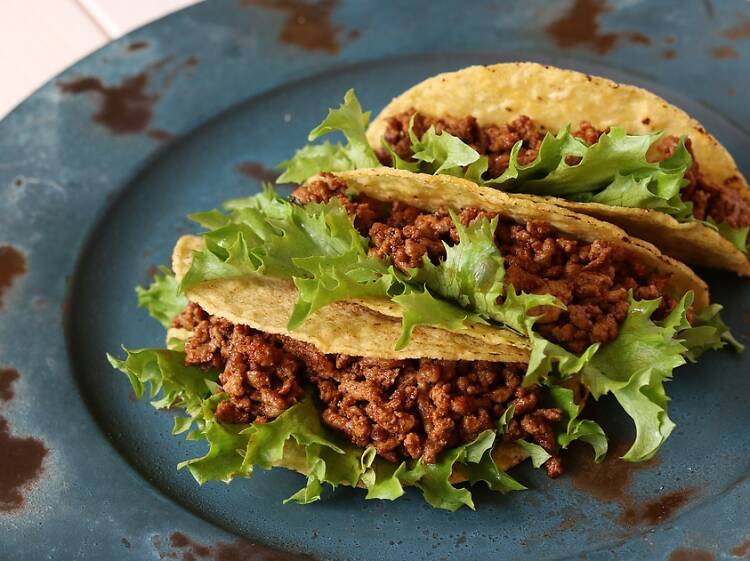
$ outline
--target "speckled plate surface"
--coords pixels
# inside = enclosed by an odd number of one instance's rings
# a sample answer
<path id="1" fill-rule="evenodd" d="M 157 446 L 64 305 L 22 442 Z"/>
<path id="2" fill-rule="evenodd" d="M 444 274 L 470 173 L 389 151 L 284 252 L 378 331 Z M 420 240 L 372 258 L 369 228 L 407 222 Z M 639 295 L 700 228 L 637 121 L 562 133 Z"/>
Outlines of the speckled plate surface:
<path id="1" fill-rule="evenodd" d="M 698 364 L 681 368 L 669 389 L 677 430 L 656 460 L 637 469 L 609 464 L 599 469 L 571 458 L 573 475 L 554 481 L 526 467 L 515 472 L 532 490 L 504 497 L 478 492 L 477 511 L 445 512 L 429 509 L 414 492 L 394 503 L 367 501 L 359 490 L 339 490 L 322 503 L 282 506 L 281 500 L 302 484 L 299 476 L 279 469 L 228 485 L 212 483 L 199 488 L 188 472 L 174 470 L 179 460 L 202 453 L 202 445 L 170 436 L 171 416 L 131 399 L 126 379 L 108 366 L 104 355 L 124 343 L 134 347 L 160 344 L 162 329 L 135 306 L 133 286 L 147 281 L 149 268 L 167 261 L 174 239 L 190 228 L 185 213 L 218 205 L 222 200 L 256 191 L 271 167 L 304 142 L 306 133 L 353 86 L 365 106 L 378 111 L 390 97 L 430 74 L 475 63 L 520 60 L 549 62 L 648 87 L 691 112 L 732 151 L 746 175 L 750 172 L 750 3 L 742 0 L 717 2 L 576 0 L 571 2 L 397 2 L 231 0 L 202 4 L 163 19 L 101 49 L 47 84 L 0 123 L 0 554 L 2 560 L 218 560 L 303 558 L 370 560 L 473 559 L 706 560 L 750 556 L 750 354 L 712 353 Z M 738 337 L 749 337 L 750 285 L 726 274 L 704 273 Z M 599 409 L 610 425 L 623 424 L 604 402 Z"/>

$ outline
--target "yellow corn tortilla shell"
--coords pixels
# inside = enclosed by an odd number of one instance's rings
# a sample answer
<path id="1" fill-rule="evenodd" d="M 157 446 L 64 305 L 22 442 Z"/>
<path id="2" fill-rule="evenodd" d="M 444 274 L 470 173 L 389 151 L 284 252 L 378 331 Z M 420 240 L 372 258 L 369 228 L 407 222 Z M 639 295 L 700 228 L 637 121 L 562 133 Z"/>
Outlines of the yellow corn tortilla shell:
<path id="1" fill-rule="evenodd" d="M 324 307 L 313 314 L 298 328 L 291 332 L 286 328 L 297 294 L 296 289 L 291 281 L 255 275 L 249 275 L 241 278 L 209 281 L 186 290 L 188 299 L 198 304 L 210 314 L 269 333 L 284 335 L 312 344 L 322 352 L 389 359 L 428 358 L 451 360 L 483 360 L 499 362 L 528 362 L 529 344 L 526 338 L 507 330 L 489 326 L 479 326 L 463 334 L 432 327 L 417 326 L 406 348 L 396 351 L 393 347 L 401 332 L 401 321 L 393 315 L 384 315 L 373 309 L 379 307 L 375 302 L 369 307 L 349 302 L 338 302 Z M 184 236 L 178 240 L 173 252 L 172 265 L 177 281 L 181 280 L 189 268 L 193 252 L 205 248 L 202 237 Z"/>
<path id="2" fill-rule="evenodd" d="M 709 181 L 735 189 L 750 201 L 750 188 L 729 152 L 698 122 L 682 110 L 644 89 L 573 71 L 532 63 L 505 63 L 491 66 L 474 66 L 455 72 L 440 74 L 418 84 L 394 99 L 371 124 L 366 134 L 372 147 L 379 148 L 388 117 L 412 109 L 430 117 L 475 117 L 480 125 L 503 124 L 525 114 L 553 132 L 586 119 L 599 129 L 618 126 L 633 134 L 662 130 L 665 134 L 690 137 L 694 154 L 704 175 Z M 654 243 L 671 256 L 691 264 L 726 269 L 746 276 L 750 275 L 750 259 L 715 230 L 698 222 L 680 223 L 671 216 L 655 210 L 626 208 L 592 203 L 579 203 L 548 197 L 549 202 L 614 223 L 636 236 Z"/>
<path id="3" fill-rule="evenodd" d="M 692 289 L 695 295 L 694 306 L 697 311 L 709 304 L 709 293 L 707 285 L 686 265 L 663 254 L 652 244 L 630 236 L 617 226 L 552 204 L 542 198 L 511 194 L 478 185 L 470 181 L 452 176 L 420 174 L 384 167 L 341 172 L 335 174 L 346 182 L 349 188 L 378 200 L 387 201 L 400 201 L 424 210 L 476 208 L 497 212 L 520 223 L 530 220 L 542 220 L 564 234 L 586 242 L 601 240 L 626 248 L 643 264 L 661 273 L 670 275 L 670 285 L 676 294 L 681 295 Z M 383 313 L 389 313 L 383 308 L 377 308 Z"/>

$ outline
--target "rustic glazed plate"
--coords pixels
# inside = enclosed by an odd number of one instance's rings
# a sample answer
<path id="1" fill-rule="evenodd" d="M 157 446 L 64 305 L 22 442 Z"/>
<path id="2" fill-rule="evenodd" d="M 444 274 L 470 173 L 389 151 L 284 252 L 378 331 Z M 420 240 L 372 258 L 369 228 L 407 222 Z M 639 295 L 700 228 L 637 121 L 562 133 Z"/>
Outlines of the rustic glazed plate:
<path id="1" fill-rule="evenodd" d="M 478 491 L 477 511 L 444 512 L 431 509 L 412 491 L 397 502 L 364 501 L 362 491 L 341 489 L 313 506 L 281 505 L 281 500 L 302 485 L 300 476 L 283 470 L 259 473 L 253 479 L 199 487 L 187 471 L 175 471 L 177 462 L 202 453 L 202 445 L 171 436 L 172 416 L 132 399 L 126 378 L 108 367 L 105 351 L 161 344 L 162 328 L 135 306 L 133 287 L 147 281 L 151 267 L 167 262 L 174 239 L 191 228 L 184 215 L 257 190 L 261 180 L 274 177 L 270 168 L 304 142 L 308 130 L 354 86 L 364 106 L 378 110 L 396 93 L 433 73 L 476 63 L 521 60 L 548 62 L 648 87 L 694 114 L 729 148 L 746 174 L 750 174 L 750 3 L 741 0 L 718 2 L 576 0 L 572 2 L 395 2 L 234 0 L 205 3 L 167 17 L 101 49 L 48 83 L 0 123 L 0 500 L 0 557 L 4 560 L 207 560 L 313 558 L 352 560 L 490 559 L 687 560 L 736 559 L 750 554 L 750 353 L 718 352 L 679 370 L 669 389 L 677 430 L 656 460 L 638 468 L 609 464 L 599 468 L 571 457 L 570 476 L 554 481 L 524 466 L 514 474 L 532 489 L 505 497 Z M 750 333 L 750 284 L 727 274 L 701 272 L 710 281 L 715 299 L 726 306 L 726 319 L 740 338 Z M 609 411 L 606 401 L 599 406 L 608 423 L 627 436 L 628 424 Z"/>

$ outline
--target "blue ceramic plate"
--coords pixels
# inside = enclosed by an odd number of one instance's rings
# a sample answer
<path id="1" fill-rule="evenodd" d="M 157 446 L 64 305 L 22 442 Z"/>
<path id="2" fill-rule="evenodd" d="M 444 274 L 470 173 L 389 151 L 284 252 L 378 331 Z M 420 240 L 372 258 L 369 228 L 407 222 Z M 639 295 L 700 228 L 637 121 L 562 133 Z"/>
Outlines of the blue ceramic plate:
<path id="1" fill-rule="evenodd" d="M 349 87 L 355 87 L 364 106 L 378 110 L 395 94 L 431 74 L 478 63 L 534 59 L 649 87 L 693 114 L 730 149 L 745 173 L 750 175 L 750 3 L 738 0 L 720 2 L 578 0 L 570 2 L 477 2 L 369 3 L 350 1 L 214 1 L 182 11 L 106 46 L 51 81 L 0 123 L 0 470 L 0 557 L 4 560 L 213 560 L 302 558 L 374 560 L 435 559 L 669 559 L 674 561 L 740 558 L 750 554 L 750 353 L 718 352 L 679 370 L 669 389 L 677 430 L 656 460 L 639 468 L 610 464 L 597 468 L 571 458 L 573 475 L 551 482 L 541 472 L 522 467 L 515 474 L 532 489 L 505 497 L 479 492 L 477 511 L 450 513 L 429 509 L 414 492 L 396 502 L 364 501 L 362 491 L 341 489 L 325 501 L 304 507 L 280 502 L 302 484 L 299 475 L 279 469 L 227 485 L 212 482 L 200 489 L 187 471 L 175 471 L 178 461 L 202 453 L 202 445 L 171 436 L 172 416 L 133 400 L 125 377 L 111 370 L 104 356 L 122 343 L 135 347 L 160 344 L 162 329 L 135 306 L 133 287 L 147 281 L 151 267 L 167 262 L 174 240 L 190 228 L 185 215 L 255 191 L 273 166 L 305 141 L 306 134 Z M 750 285 L 727 274 L 704 273 L 736 334 L 747 339 Z M 603 402 L 599 411 L 611 426 L 623 423 Z"/>

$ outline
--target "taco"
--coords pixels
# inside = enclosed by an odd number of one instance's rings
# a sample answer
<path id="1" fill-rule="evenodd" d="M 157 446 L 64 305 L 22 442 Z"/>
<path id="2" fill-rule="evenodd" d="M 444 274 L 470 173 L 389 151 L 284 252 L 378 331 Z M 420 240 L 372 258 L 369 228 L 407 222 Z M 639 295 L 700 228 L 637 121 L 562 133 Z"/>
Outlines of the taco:
<path id="1" fill-rule="evenodd" d="M 477 152 L 477 160 L 468 164 L 485 168 L 474 172 L 477 181 L 499 189 L 554 198 L 554 203 L 617 224 L 630 233 L 657 245 L 666 253 L 690 264 L 727 269 L 745 276 L 750 275 L 747 242 L 750 225 L 750 189 L 729 152 L 693 118 L 649 91 L 585 74 L 532 63 L 472 67 L 427 79 L 392 101 L 372 123 L 367 136 L 388 164 L 391 157 L 380 145 L 382 138 L 405 161 L 413 158 L 411 136 L 420 144 L 434 133 L 449 133 Z"/>
<path id="2" fill-rule="evenodd" d="M 349 146 L 320 145 L 311 151 L 302 150 L 288 163 L 286 176 L 300 180 L 310 173 L 387 165 L 414 171 L 458 175 L 495 189 L 545 198 L 552 203 L 616 224 L 635 236 L 656 244 L 664 253 L 692 265 L 725 269 L 750 276 L 747 242 L 750 229 L 750 189 L 728 151 L 694 119 L 681 110 L 644 89 L 577 72 L 533 63 L 509 63 L 490 66 L 476 66 L 432 77 L 406 91 L 388 104 L 366 131 L 367 148 L 362 133 L 368 122 L 351 92 L 344 105 L 311 134 L 311 138 L 339 129 L 350 138 Z"/>
<path id="3" fill-rule="evenodd" d="M 224 209 L 190 215 L 207 231 L 179 239 L 173 254 L 173 271 L 139 292 L 140 303 L 169 328 L 169 350 L 129 351 L 126 360 L 109 359 L 128 375 L 138 396 L 149 382 L 156 406 L 181 406 L 189 415 L 176 421 L 175 430 L 209 442 L 208 454 L 185 463 L 199 482 L 251 475 L 253 467 L 285 466 L 308 474 L 307 486 L 290 499 L 306 503 L 320 498 L 324 483 L 365 486 L 368 498 L 397 498 L 409 484 L 417 486 L 431 505 L 442 508 L 473 507 L 471 492 L 458 481 L 483 482 L 498 492 L 523 488 L 504 471 L 527 456 L 554 477 L 563 471 L 562 451 L 577 439 L 591 445 L 598 460 L 607 452 L 606 435 L 597 421 L 578 417 L 587 399 L 613 394 L 636 425 L 636 438 L 623 459 L 638 462 L 653 456 L 672 430 L 664 387 L 676 367 L 732 340 L 704 283 L 690 269 L 611 225 L 548 203 L 512 196 L 459 178 L 380 168 L 314 176 L 285 199 L 268 187 L 262 194 L 227 202 Z"/>

